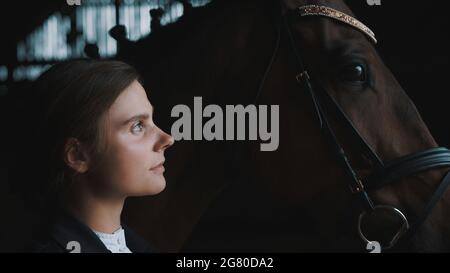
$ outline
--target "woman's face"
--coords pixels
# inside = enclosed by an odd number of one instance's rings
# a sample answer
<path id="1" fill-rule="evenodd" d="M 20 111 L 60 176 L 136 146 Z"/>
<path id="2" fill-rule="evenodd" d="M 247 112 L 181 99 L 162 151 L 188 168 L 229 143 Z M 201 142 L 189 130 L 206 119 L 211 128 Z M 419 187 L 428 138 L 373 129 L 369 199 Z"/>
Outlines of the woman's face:
<path id="1" fill-rule="evenodd" d="M 106 114 L 105 121 L 107 136 L 107 147 L 105 152 L 101 154 L 101 160 L 95 172 L 96 180 L 100 182 L 100 190 L 105 193 L 115 194 L 121 196 L 132 196 L 153 195 L 162 191 L 165 187 L 164 168 L 163 164 L 165 159 L 164 154 L 165 149 L 172 145 L 174 141 L 172 137 L 164 132 L 154 124 L 152 117 L 153 108 L 148 99 L 145 91 L 139 82 L 135 81 L 122 92 Z"/>

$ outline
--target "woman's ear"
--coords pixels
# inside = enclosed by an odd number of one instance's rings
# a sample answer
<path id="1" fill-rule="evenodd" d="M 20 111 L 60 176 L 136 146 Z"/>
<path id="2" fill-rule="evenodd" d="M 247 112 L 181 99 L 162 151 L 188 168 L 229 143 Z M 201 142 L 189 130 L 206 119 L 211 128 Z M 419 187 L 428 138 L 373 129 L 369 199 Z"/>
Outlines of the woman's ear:
<path id="1" fill-rule="evenodd" d="M 74 138 L 69 138 L 66 142 L 64 146 L 64 160 L 68 167 L 69 167 L 77 173 L 84 173 L 88 171 L 90 163 L 90 158 L 87 150 L 84 145 Z"/>

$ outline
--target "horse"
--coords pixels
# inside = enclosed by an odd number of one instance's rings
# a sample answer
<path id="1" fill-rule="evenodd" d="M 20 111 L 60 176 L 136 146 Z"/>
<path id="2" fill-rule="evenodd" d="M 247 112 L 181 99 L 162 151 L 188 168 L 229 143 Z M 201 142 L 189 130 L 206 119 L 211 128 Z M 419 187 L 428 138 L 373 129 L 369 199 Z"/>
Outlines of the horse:
<path id="1" fill-rule="evenodd" d="M 274 152 L 261 152 L 257 141 L 178 141 L 167 155 L 167 189 L 159 196 L 148 198 L 130 198 L 123 213 L 127 223 L 164 252 L 229 251 L 284 252 L 367 251 L 376 239 L 385 250 L 431 252 L 450 250 L 450 222 L 446 218 L 450 208 L 450 194 L 446 189 L 449 182 L 449 151 L 438 146 L 414 104 L 377 53 L 375 34 L 358 20 L 343 0 L 319 0 L 225 1 L 217 0 L 203 7 L 197 8 L 176 22 L 127 47 L 121 58 L 135 65 L 141 73 L 151 101 L 156 107 L 156 121 L 168 132 L 173 121 L 170 115 L 172 107 L 179 104 L 192 105 L 193 96 L 202 96 L 204 104 L 231 105 L 279 105 L 279 148 Z"/>

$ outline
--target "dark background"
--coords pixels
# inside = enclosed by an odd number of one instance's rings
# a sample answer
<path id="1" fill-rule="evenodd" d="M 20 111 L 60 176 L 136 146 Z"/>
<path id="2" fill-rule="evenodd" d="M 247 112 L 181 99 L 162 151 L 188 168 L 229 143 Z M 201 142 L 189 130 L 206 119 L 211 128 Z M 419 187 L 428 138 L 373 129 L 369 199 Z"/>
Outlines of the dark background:
<path id="1" fill-rule="evenodd" d="M 445 8 L 436 7 L 436 4 L 428 4 L 406 0 L 381 0 L 381 6 L 369 6 L 365 0 L 351 0 L 347 2 L 359 18 L 375 31 L 379 43 L 377 46 L 382 57 L 397 79 L 415 103 L 438 143 L 443 146 L 450 146 L 450 125 L 447 120 L 449 104 L 447 100 L 450 58 L 449 53 L 449 36 L 450 18 L 447 14 Z M 28 1 L 3 1 L 0 10 L 0 65 L 16 63 L 16 43 L 25 37 L 35 28 L 44 22 L 47 17 L 55 11 L 67 8 L 66 0 Z M 0 92 L 0 120 L 1 124 L 0 137 L 0 191 L 8 191 L 5 166 L 8 161 L 5 150 L 9 143 L 6 138 L 9 129 L 6 122 L 15 119 L 16 115 L 6 111 L 6 97 L 13 92 L 20 92 L 20 84 L 9 82 L 0 83 L 4 91 L 7 86 L 7 92 Z M 16 206 L 7 198 L 3 198 L 0 204 L 0 251 L 12 248 L 8 233 L 15 227 L 11 223 L 15 221 L 22 221 L 26 215 L 18 215 L 16 210 L 9 208 Z M 27 123 L 34 122 L 31 117 L 27 120 L 18 120 L 13 122 L 23 122 L 25 127 Z"/>

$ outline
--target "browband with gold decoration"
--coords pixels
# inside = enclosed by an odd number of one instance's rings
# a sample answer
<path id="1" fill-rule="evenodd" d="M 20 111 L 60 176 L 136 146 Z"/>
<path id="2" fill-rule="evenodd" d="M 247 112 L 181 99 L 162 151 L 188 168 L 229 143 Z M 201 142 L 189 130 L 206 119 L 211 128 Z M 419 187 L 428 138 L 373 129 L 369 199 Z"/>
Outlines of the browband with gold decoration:
<path id="1" fill-rule="evenodd" d="M 316 5 L 306 5 L 298 8 L 301 16 L 322 16 L 329 17 L 347 24 L 352 26 L 363 32 L 365 34 L 376 44 L 377 42 L 374 32 L 360 21 L 353 17 L 337 10 L 329 7 Z"/>

